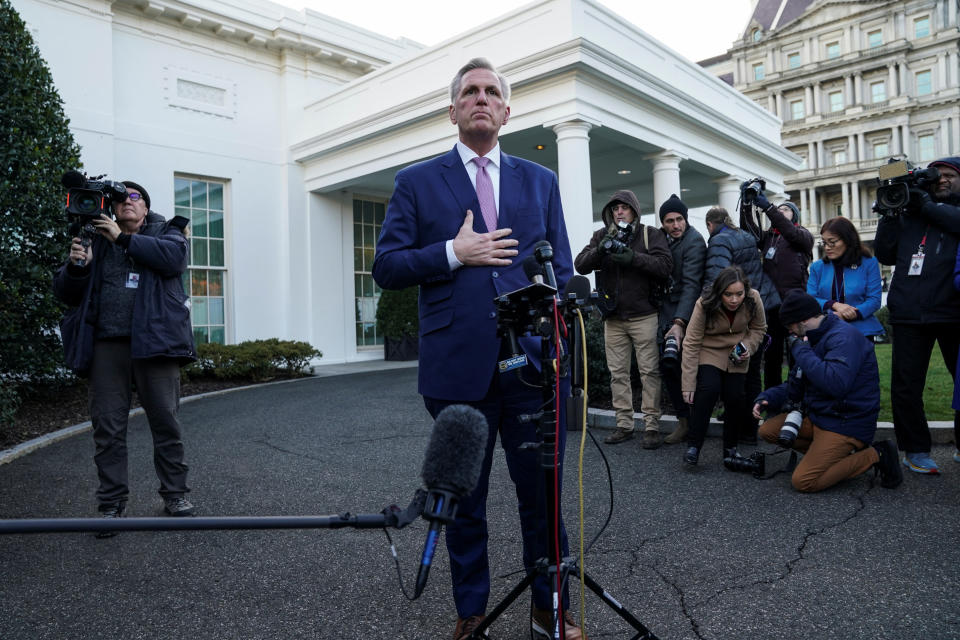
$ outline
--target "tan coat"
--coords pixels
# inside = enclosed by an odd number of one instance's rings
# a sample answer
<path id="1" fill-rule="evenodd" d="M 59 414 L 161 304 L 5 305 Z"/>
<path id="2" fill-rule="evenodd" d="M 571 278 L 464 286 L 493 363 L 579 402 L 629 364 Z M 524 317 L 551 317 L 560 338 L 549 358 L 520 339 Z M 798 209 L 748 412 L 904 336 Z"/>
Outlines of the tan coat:
<path id="1" fill-rule="evenodd" d="M 741 342 L 748 348 L 748 353 L 751 357 L 758 351 L 767 327 L 762 301 L 759 292 L 750 288 L 749 296 L 754 300 L 756 312 L 753 317 L 748 317 L 748 309 L 745 303 L 738 309 L 731 325 L 726 314 L 721 310 L 714 312 L 712 327 L 707 328 L 706 317 L 702 304 L 702 298 L 697 300 L 687 328 L 682 347 L 682 392 L 692 392 L 696 391 L 696 380 L 699 365 L 711 365 L 723 371 L 735 373 L 746 373 L 749 365 L 749 359 L 735 365 L 728 357 L 737 343 Z"/>

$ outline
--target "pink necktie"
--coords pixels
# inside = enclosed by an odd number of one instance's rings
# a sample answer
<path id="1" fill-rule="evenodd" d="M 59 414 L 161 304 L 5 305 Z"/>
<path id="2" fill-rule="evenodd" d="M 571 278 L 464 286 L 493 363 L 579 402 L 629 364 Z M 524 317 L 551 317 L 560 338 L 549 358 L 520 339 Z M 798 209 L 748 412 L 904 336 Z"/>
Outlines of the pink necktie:
<path id="1" fill-rule="evenodd" d="M 488 232 L 496 230 L 497 226 L 497 210 L 492 181 L 485 167 L 491 159 L 482 157 L 475 157 L 473 160 L 478 168 L 476 179 L 476 190 L 483 218 L 487 227 Z"/>

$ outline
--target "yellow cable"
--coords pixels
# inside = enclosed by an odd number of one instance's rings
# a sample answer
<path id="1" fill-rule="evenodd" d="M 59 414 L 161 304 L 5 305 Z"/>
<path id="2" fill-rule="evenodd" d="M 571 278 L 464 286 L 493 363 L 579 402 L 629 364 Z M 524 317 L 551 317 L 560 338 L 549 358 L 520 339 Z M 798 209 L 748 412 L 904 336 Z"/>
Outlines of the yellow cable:
<path id="1" fill-rule="evenodd" d="M 585 601 L 585 596 L 584 519 L 583 458 L 586 438 L 588 376 L 587 355 L 585 326 L 581 312 L 577 308 L 576 313 L 580 328 L 582 338 L 581 342 L 583 374 L 583 406 L 580 418 L 581 436 L 578 470 L 579 504 L 579 559 L 580 581 L 580 619 L 581 629 L 586 630 Z"/>

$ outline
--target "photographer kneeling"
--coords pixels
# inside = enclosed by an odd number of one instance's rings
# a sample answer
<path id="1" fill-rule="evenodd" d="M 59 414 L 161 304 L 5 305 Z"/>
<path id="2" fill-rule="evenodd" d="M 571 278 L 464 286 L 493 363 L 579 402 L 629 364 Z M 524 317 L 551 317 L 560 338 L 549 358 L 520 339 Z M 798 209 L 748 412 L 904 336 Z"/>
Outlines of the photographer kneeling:
<path id="1" fill-rule="evenodd" d="M 194 506 L 185 498 L 187 470 L 179 420 L 180 366 L 196 359 L 187 299 L 180 277 L 187 267 L 188 243 L 184 230 L 189 221 L 179 215 L 169 222 L 149 209 L 150 199 L 146 190 L 135 182 L 125 181 L 126 192 L 113 199 L 113 218 L 94 212 L 84 220 L 93 242 L 73 237 L 68 259 L 53 278 L 55 296 L 71 307 L 62 326 L 78 327 L 76 331 L 63 331 L 64 350 L 72 355 L 69 364 L 80 376 L 89 376 L 89 400 L 99 484 L 96 496 L 102 518 L 123 517 L 129 493 L 127 466 L 127 425 L 134 383 L 153 435 L 154 463 L 167 516 L 193 516 Z"/>
<path id="2" fill-rule="evenodd" d="M 783 301 L 779 318 L 789 332 L 788 347 L 797 363 L 787 382 L 764 391 L 757 397 L 753 410 L 754 418 L 761 419 L 761 411 L 775 414 L 760 425 L 759 436 L 768 442 L 785 444 L 804 454 L 791 477 L 794 488 L 802 492 L 818 492 L 875 467 L 880 474 L 882 487 L 894 488 L 902 482 L 902 474 L 897 457 L 897 448 L 890 440 L 871 444 L 875 434 L 880 403 L 879 374 L 873 346 L 859 330 L 834 315 L 825 316 L 815 298 L 803 292 L 791 291 Z M 799 404 L 802 408 L 803 420 L 795 433 L 784 427 L 788 414 L 784 409 Z"/>

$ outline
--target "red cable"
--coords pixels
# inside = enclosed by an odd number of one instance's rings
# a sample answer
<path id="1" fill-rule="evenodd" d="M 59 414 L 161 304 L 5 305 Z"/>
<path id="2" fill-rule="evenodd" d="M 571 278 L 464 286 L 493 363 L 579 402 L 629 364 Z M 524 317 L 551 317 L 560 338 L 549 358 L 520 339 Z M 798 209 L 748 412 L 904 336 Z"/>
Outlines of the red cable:
<path id="1" fill-rule="evenodd" d="M 560 368 L 561 348 L 559 331 L 560 321 L 556 299 L 553 306 L 555 325 L 558 329 L 556 336 L 555 397 L 554 472 L 554 495 L 556 527 L 554 527 L 556 555 L 555 561 L 557 569 L 556 577 L 558 600 L 558 617 L 562 618 L 562 604 L 561 553 L 559 530 L 560 526 L 559 473 L 559 440 L 560 426 L 559 422 L 560 412 Z"/>

